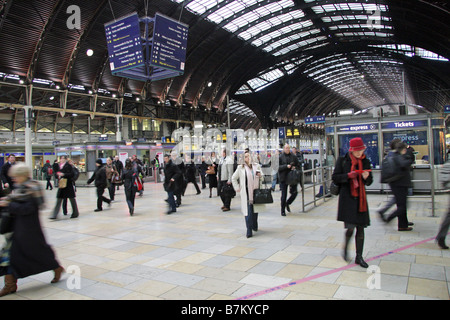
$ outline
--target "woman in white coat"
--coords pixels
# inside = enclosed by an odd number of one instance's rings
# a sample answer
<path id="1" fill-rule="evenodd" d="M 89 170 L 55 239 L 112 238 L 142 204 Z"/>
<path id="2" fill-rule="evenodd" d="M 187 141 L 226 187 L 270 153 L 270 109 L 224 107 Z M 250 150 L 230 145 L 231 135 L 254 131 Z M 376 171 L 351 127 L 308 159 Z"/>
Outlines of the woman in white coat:
<path id="1" fill-rule="evenodd" d="M 246 234 L 247 238 L 252 237 L 252 230 L 257 231 L 257 213 L 254 212 L 253 201 L 253 190 L 260 188 L 261 180 L 262 178 L 260 165 L 252 162 L 250 153 L 246 152 L 244 155 L 244 163 L 238 166 L 232 177 L 232 183 L 236 192 L 240 192 L 241 204 L 241 211 L 245 218 L 247 230 Z"/>

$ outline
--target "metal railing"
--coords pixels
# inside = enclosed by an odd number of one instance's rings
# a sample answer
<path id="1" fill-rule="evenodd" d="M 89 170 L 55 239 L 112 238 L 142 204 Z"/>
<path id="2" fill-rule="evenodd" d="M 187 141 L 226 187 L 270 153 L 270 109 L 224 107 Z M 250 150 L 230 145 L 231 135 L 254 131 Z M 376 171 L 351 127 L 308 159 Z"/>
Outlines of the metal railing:
<path id="1" fill-rule="evenodd" d="M 324 201 L 331 196 L 328 190 L 328 186 L 332 180 L 331 178 L 333 170 L 333 166 L 328 166 L 322 167 L 323 166 L 314 168 L 302 171 L 302 182 L 301 186 L 302 196 L 302 211 L 305 212 L 305 208 L 309 205 L 314 204 L 314 208 L 318 205 L 318 201 L 322 200 Z M 312 187 L 312 192 L 313 200 L 308 202 L 305 201 L 305 190 L 311 189 Z M 305 186 L 305 178 L 307 173 L 311 173 L 311 183 Z M 317 196 L 316 189 L 317 186 L 321 187 L 317 192 L 323 191 L 320 195 L 321 196 Z"/>

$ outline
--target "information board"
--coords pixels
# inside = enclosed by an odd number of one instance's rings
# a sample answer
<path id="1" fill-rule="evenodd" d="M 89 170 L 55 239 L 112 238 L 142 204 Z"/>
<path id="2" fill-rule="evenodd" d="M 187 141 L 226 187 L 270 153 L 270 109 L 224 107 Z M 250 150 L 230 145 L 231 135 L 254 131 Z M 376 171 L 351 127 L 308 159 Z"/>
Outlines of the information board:
<path id="1" fill-rule="evenodd" d="M 315 116 L 311 117 L 306 117 L 305 120 L 305 124 L 322 123 L 326 122 L 325 121 L 325 116 Z"/>
<path id="2" fill-rule="evenodd" d="M 187 46 L 188 30 L 188 26 L 170 18 L 157 13 L 156 12 L 154 19 L 153 41 L 152 46 L 150 65 L 159 68 L 167 69 L 181 73 L 184 73 Z"/>
<path id="3" fill-rule="evenodd" d="M 105 24 L 105 29 L 110 65 L 111 72 L 114 73 L 144 65 L 143 53 L 140 34 L 139 19 L 137 12 L 116 20 Z"/>

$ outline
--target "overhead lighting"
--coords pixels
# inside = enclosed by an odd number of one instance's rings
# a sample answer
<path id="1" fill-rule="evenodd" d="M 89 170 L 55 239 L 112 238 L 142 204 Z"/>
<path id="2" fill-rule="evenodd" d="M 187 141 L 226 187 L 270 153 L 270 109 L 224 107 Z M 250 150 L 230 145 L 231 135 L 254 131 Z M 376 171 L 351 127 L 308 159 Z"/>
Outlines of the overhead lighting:
<path id="1" fill-rule="evenodd" d="M 354 114 L 354 110 L 352 109 L 344 109 L 336 111 L 338 112 L 338 116 L 345 116 L 352 115 Z"/>
<path id="2" fill-rule="evenodd" d="M 86 51 L 86 55 L 90 57 L 91 56 L 93 55 L 94 51 L 91 49 L 89 49 Z"/>
<path id="3" fill-rule="evenodd" d="M 212 82 L 208 82 L 207 86 L 210 87 L 212 86 Z"/>

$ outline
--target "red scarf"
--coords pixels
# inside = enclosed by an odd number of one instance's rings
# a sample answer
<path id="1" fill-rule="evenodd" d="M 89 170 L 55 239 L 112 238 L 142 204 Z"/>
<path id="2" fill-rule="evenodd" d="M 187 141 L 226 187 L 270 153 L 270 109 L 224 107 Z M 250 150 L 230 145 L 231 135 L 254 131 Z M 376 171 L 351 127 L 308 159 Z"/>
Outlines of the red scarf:
<path id="1" fill-rule="evenodd" d="M 363 169 L 363 165 L 362 160 L 366 158 L 364 153 L 359 159 L 353 156 L 351 152 L 349 154 L 352 162 L 351 171 L 355 171 L 358 172 L 358 176 L 351 181 L 350 185 L 351 195 L 354 197 L 359 197 L 359 207 L 358 212 L 368 212 L 367 206 L 367 202 L 366 193 L 364 182 L 362 176 Z"/>

